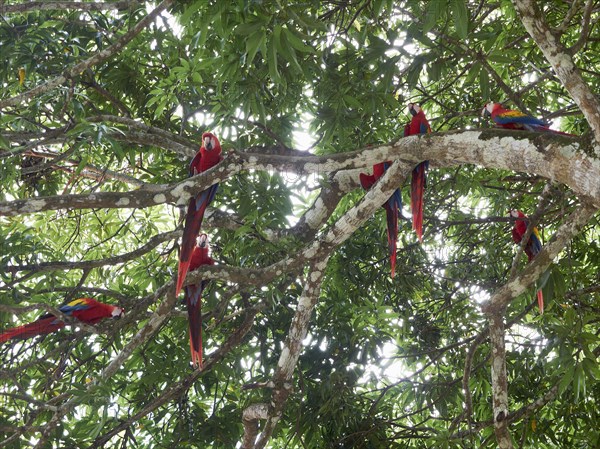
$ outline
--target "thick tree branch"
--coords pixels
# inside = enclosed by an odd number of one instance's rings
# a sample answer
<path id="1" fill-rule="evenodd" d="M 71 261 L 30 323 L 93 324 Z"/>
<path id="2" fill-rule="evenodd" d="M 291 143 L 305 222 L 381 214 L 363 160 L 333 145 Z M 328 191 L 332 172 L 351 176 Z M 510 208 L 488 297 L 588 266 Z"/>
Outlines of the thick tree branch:
<path id="1" fill-rule="evenodd" d="M 328 257 L 312 263 L 306 276 L 304 289 L 298 301 L 295 314 L 292 322 L 272 380 L 273 390 L 266 418 L 266 422 L 256 443 L 250 438 L 253 428 L 244 420 L 245 427 L 249 429 L 244 438 L 244 444 L 251 444 L 242 446 L 243 449 L 255 448 L 260 449 L 264 448 L 271 437 L 277 423 L 281 418 L 287 399 L 293 388 L 291 381 L 302 349 L 302 340 L 306 337 L 312 313 L 319 297 L 321 284 L 325 273 Z M 244 412 L 245 417 L 250 416 L 250 411 L 258 407 L 262 410 L 263 406 L 259 404 Z"/>
<path id="2" fill-rule="evenodd" d="M 202 266 L 187 276 L 184 285 L 195 283 L 202 279 L 220 279 L 244 285 L 264 285 L 279 276 L 298 270 L 307 263 L 327 256 L 338 246 L 344 242 L 361 226 L 370 218 L 373 214 L 392 194 L 399 184 L 403 183 L 406 176 L 410 173 L 412 166 L 403 164 L 396 160 L 386 172 L 382 178 L 375 184 L 355 206 L 350 209 L 341 217 L 320 237 L 299 250 L 294 254 L 286 257 L 266 267 L 256 269 L 221 266 Z"/>
<path id="3" fill-rule="evenodd" d="M 62 195 L 0 203 L 0 215 L 11 216 L 49 210 L 95 208 L 142 208 L 166 203 L 185 205 L 192 195 L 245 169 L 288 171 L 301 175 L 326 173 L 369 166 L 381 160 L 403 159 L 414 163 L 427 159 L 440 166 L 452 166 L 463 163 L 470 163 L 486 167 L 532 173 L 567 185 L 577 194 L 600 207 L 600 160 L 585 154 L 600 150 L 578 139 L 544 133 L 537 133 L 492 129 L 452 132 L 408 137 L 389 144 L 366 148 L 359 151 L 322 156 L 285 156 L 244 153 L 232 153 L 219 165 L 196 176 L 174 184 L 164 185 L 147 185 L 134 191 L 96 193 L 88 195 Z M 342 189 L 347 186 L 339 182 Z"/>
<path id="4" fill-rule="evenodd" d="M 494 429 L 499 448 L 502 449 L 513 449 L 511 437 L 508 428 L 508 381 L 506 369 L 506 358 L 505 339 L 504 316 L 505 309 L 499 309 L 489 316 L 488 320 L 489 326 L 489 333 L 492 355 L 491 368 L 493 413 Z"/>

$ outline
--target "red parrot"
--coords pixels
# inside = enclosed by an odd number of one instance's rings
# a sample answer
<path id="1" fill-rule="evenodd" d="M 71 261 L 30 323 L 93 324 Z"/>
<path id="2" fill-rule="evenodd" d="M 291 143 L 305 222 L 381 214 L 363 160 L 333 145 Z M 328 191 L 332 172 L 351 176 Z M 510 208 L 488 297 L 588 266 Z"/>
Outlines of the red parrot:
<path id="1" fill-rule="evenodd" d="M 395 277 L 396 255 L 396 246 L 398 234 L 398 217 L 401 216 L 402 202 L 400 189 L 396 189 L 392 195 L 383 205 L 384 209 L 386 210 L 387 228 L 388 246 L 390 255 L 391 271 L 391 277 Z M 368 175 L 361 172 L 359 176 L 361 185 L 366 191 L 380 178 L 391 164 L 390 160 L 373 165 L 373 175 Z"/>
<path id="2" fill-rule="evenodd" d="M 58 307 L 61 312 L 89 324 L 94 324 L 105 318 L 120 318 L 124 313 L 122 308 L 99 302 L 90 298 L 79 298 Z M 64 327 L 65 323 L 55 316 L 51 314 L 45 314 L 35 321 L 25 325 L 9 329 L 0 334 L 0 344 L 11 339 L 25 339 L 40 335 L 45 335 Z"/>
<path id="3" fill-rule="evenodd" d="M 489 116 L 497 126 L 507 129 L 534 131 L 548 132 L 562 135 L 573 136 L 572 134 L 556 131 L 549 128 L 549 124 L 536 118 L 525 114 L 519 111 L 506 109 L 499 103 L 490 102 L 485 104 L 484 108 L 482 111 L 482 116 Z"/>
<path id="4" fill-rule="evenodd" d="M 203 279 L 199 284 L 187 285 L 184 291 L 187 307 L 189 326 L 190 347 L 192 360 L 192 364 L 196 367 L 202 368 L 202 328 L 201 297 L 202 293 L 209 281 Z M 194 248 L 190 260 L 190 270 L 194 270 L 199 267 L 205 265 L 212 265 L 216 262 L 209 256 L 209 251 L 208 238 L 206 234 L 200 234 L 197 240 L 197 244 Z"/>
<path id="5" fill-rule="evenodd" d="M 429 161 L 423 161 L 413 169 L 411 183 L 411 207 L 413 219 L 412 226 L 415 231 L 420 242 L 422 242 L 423 212 L 423 203 L 424 191 L 426 184 L 426 171 L 429 165 Z M 427 119 L 419 104 L 413 103 L 408 103 L 408 109 L 412 117 L 411 122 L 405 126 L 404 137 L 413 135 L 430 133 L 431 129 Z"/>
<path id="6" fill-rule="evenodd" d="M 527 216 L 520 211 L 516 210 L 510 210 L 510 216 L 517 219 L 512 230 L 512 237 L 514 242 L 520 245 L 528 226 L 528 221 Z M 540 236 L 536 227 L 534 227 L 527 243 L 525 246 L 524 251 L 528 258 L 530 263 L 541 250 L 542 246 Z M 544 300 L 542 291 L 540 288 L 537 292 L 538 306 L 541 314 L 544 310 Z"/>
<path id="7" fill-rule="evenodd" d="M 194 198 L 190 199 L 184 227 L 179 261 L 178 276 L 176 287 L 176 296 L 179 295 L 186 275 L 190 265 L 190 259 L 194 246 L 194 242 L 200 230 L 204 214 L 207 207 L 213 200 L 218 188 L 218 182 L 207 189 L 201 192 Z M 202 136 L 202 145 L 190 165 L 189 171 L 190 177 L 207 170 L 219 163 L 221 159 L 221 148 L 219 140 L 211 133 L 204 133 Z"/>

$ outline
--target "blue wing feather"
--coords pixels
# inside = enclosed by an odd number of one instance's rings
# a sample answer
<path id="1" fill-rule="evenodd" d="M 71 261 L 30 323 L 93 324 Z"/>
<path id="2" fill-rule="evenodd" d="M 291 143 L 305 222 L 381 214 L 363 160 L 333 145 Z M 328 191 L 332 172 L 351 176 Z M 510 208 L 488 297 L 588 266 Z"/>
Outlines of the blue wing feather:
<path id="1" fill-rule="evenodd" d="M 81 310 L 85 310 L 90 308 L 89 304 L 81 299 L 78 299 L 71 301 L 69 303 L 59 306 L 59 310 L 64 313 L 70 315 L 75 311 Z"/>
<path id="2" fill-rule="evenodd" d="M 196 197 L 196 210 L 200 210 L 203 204 L 207 205 L 211 203 L 215 196 L 218 189 L 218 184 L 214 184 L 214 185 L 203 191 Z"/>
<path id="3" fill-rule="evenodd" d="M 533 254 L 536 255 L 541 251 L 542 247 L 541 241 L 540 240 L 537 235 L 533 232 L 530 237 L 531 246 Z"/>
<path id="4" fill-rule="evenodd" d="M 547 123 L 534 117 L 526 115 L 522 115 L 516 116 L 513 115 L 509 116 L 497 115 L 493 120 L 499 125 L 514 123 L 527 125 L 548 126 Z"/>
<path id="5" fill-rule="evenodd" d="M 392 209 L 393 211 L 394 209 L 398 210 L 399 216 L 402 216 L 402 202 L 400 189 L 396 189 L 392 195 L 388 200 L 388 203 Z"/>

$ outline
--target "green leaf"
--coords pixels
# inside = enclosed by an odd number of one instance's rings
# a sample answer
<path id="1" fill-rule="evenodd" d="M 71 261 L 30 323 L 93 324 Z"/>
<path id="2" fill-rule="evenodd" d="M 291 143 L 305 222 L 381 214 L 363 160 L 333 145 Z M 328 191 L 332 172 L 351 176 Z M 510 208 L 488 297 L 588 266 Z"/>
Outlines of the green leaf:
<path id="1" fill-rule="evenodd" d="M 246 54 L 247 52 L 246 64 L 251 65 L 258 50 L 266 38 L 266 34 L 264 30 L 259 29 L 249 36 L 246 41 Z"/>
<path id="2" fill-rule="evenodd" d="M 447 0 L 435 0 L 433 1 L 429 1 L 425 14 L 425 19 L 423 23 L 423 32 L 426 33 L 433 29 L 435 26 L 437 21 L 445 14 L 447 7 Z"/>
<path id="3" fill-rule="evenodd" d="M 503 64 L 509 64 L 513 62 L 513 58 L 506 56 L 506 52 L 505 52 L 497 50 L 488 54 L 487 59 L 488 61 Z"/>
<path id="4" fill-rule="evenodd" d="M 290 44 L 294 49 L 299 51 L 303 53 L 315 53 L 315 50 L 310 46 L 304 43 L 301 39 L 297 37 L 295 33 L 287 27 L 283 27 L 282 30 L 285 37 Z"/>
<path id="5" fill-rule="evenodd" d="M 416 86 L 419 80 L 423 65 L 423 57 L 415 57 L 409 67 L 406 79 L 407 84 L 409 89 L 414 89 Z"/>
<path id="6" fill-rule="evenodd" d="M 452 14 L 454 20 L 454 24 L 456 31 L 458 35 L 461 39 L 466 39 L 468 35 L 469 21 L 469 15 L 467 7 L 465 0 L 451 0 Z"/>
<path id="7" fill-rule="evenodd" d="M 595 357 L 593 358 L 587 358 L 587 357 L 582 360 L 583 369 L 587 376 L 591 378 L 596 380 L 600 379 L 600 369 L 597 362 Z"/>
<path id="8" fill-rule="evenodd" d="M 575 401 L 577 402 L 581 396 L 586 396 L 586 379 L 582 364 L 578 364 L 575 368 L 573 379 L 574 386 L 575 392 Z"/>
<path id="9" fill-rule="evenodd" d="M 561 394 L 564 393 L 571 384 L 573 381 L 575 369 L 575 365 L 571 365 L 564 374 L 559 383 L 559 391 Z"/>
<path id="10" fill-rule="evenodd" d="M 4 136 L 0 135 L 0 148 L 5 150 L 9 150 L 10 148 L 10 143 Z"/>
<path id="11" fill-rule="evenodd" d="M 259 31 L 267 24 L 264 22 L 259 20 L 255 20 L 255 21 L 247 23 L 241 23 L 235 27 L 234 31 L 236 35 L 248 36 L 254 34 Z"/>
<path id="12" fill-rule="evenodd" d="M 487 70 L 482 69 L 479 73 L 479 80 L 482 98 L 485 99 L 489 99 L 491 94 L 490 93 L 490 78 L 489 74 Z"/>
<path id="13" fill-rule="evenodd" d="M 271 77 L 274 82 L 280 82 L 281 80 L 280 74 L 278 69 L 278 65 L 277 50 L 275 41 L 272 39 L 269 46 L 268 59 L 268 65 L 269 73 Z"/>
<path id="14" fill-rule="evenodd" d="M 439 81 L 441 77 L 442 72 L 442 68 L 443 68 L 445 64 L 441 61 L 434 61 L 428 65 L 428 75 L 430 80 L 433 81 Z"/>

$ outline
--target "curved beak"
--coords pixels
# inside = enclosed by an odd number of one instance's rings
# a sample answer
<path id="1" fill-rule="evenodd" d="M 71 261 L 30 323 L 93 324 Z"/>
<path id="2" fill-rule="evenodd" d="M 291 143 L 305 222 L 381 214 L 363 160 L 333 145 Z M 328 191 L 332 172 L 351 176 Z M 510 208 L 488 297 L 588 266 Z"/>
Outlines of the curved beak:
<path id="1" fill-rule="evenodd" d="M 213 149 L 212 140 L 213 139 L 209 136 L 206 136 L 204 139 L 204 145 L 205 149 L 209 150 L 209 151 Z"/>
<path id="2" fill-rule="evenodd" d="M 409 103 L 408 106 L 409 113 L 413 116 L 416 116 L 418 112 L 417 112 L 415 108 L 415 104 L 413 103 Z"/>

